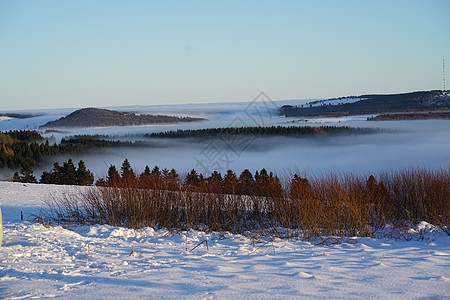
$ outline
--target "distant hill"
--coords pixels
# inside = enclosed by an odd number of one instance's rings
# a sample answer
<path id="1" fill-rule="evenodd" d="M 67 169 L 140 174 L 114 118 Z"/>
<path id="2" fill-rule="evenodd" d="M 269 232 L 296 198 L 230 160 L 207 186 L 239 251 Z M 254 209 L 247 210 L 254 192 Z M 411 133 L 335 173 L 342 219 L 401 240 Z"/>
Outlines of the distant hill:
<path id="1" fill-rule="evenodd" d="M 450 111 L 442 111 L 436 112 L 426 112 L 404 113 L 400 113 L 382 114 L 366 119 L 370 121 L 401 120 L 413 120 L 436 119 L 443 119 L 450 120 Z"/>
<path id="2" fill-rule="evenodd" d="M 57 120 L 49 122 L 40 127 L 42 128 L 65 127 L 97 127 L 120 126 L 143 125 L 176 123 L 181 122 L 188 122 L 206 120 L 202 118 L 180 117 L 160 115 L 150 115 L 144 114 L 140 115 L 104 109 L 92 108 L 83 108 Z"/>
<path id="3" fill-rule="evenodd" d="M 330 99 L 315 101 L 300 106 L 284 105 L 279 110 L 279 115 L 290 116 L 338 116 L 349 115 L 370 114 L 394 112 L 424 111 L 435 110 L 443 110 L 450 109 L 450 93 L 441 91 L 422 91 L 400 94 L 378 95 L 365 95 Z"/>
<path id="4" fill-rule="evenodd" d="M 6 113 L 4 114 L 0 114 L 0 117 L 6 117 L 20 119 L 24 119 L 29 118 L 42 116 L 39 114 L 28 114 L 10 113 Z"/>

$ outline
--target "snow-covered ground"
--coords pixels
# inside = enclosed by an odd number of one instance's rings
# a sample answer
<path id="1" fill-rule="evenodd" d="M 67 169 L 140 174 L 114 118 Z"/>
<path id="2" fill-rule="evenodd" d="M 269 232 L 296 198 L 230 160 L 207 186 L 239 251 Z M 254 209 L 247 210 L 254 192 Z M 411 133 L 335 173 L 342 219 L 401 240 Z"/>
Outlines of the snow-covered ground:
<path id="1" fill-rule="evenodd" d="M 30 214 L 38 214 L 45 200 L 63 193 L 74 193 L 79 188 L 50 185 L 25 184 L 0 182 L 0 205 L 3 212 L 5 245 L 0 248 L 0 298 L 12 299 L 53 297 L 90 299 L 97 298 L 131 299 L 142 298 L 248 299 L 307 298 L 357 299 L 364 298 L 401 299 L 448 299 L 450 295 L 450 237 L 432 229 L 428 224 L 421 224 L 422 233 L 411 234 L 412 240 L 398 240 L 359 238 L 341 239 L 336 243 L 330 238 L 326 244 L 316 245 L 306 241 L 274 239 L 273 243 L 267 239 L 256 240 L 254 248 L 252 239 L 239 235 L 196 232 L 190 231 L 188 237 L 188 251 L 185 250 L 185 235 L 149 228 L 136 230 L 100 225 L 91 226 L 49 227 L 31 222 Z M 204 243 L 193 250 L 207 236 L 209 243 L 209 252 Z M 25 221 L 20 220 L 20 210 L 24 213 Z"/>

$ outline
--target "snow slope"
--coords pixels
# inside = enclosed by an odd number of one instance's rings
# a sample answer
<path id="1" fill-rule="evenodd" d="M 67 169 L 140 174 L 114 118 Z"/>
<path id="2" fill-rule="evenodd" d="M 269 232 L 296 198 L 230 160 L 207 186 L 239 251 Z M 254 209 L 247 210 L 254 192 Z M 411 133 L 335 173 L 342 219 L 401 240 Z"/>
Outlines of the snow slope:
<path id="1" fill-rule="evenodd" d="M 239 235 L 196 232 L 188 232 L 188 252 L 185 251 L 185 236 L 151 228 L 136 230 L 100 225 L 93 226 L 47 227 L 30 221 L 30 214 L 38 214 L 45 200 L 63 193 L 74 193 L 78 189 L 74 187 L 0 182 L 0 204 L 3 213 L 5 246 L 0 249 L 0 298 L 12 299 L 53 297 L 69 299 L 74 298 L 91 299 L 112 298 L 123 299 L 144 298 L 247 299 L 310 298 L 354 299 L 358 298 L 417 299 L 423 298 L 448 299 L 450 295 L 450 238 L 422 223 L 411 236 L 412 240 L 375 240 L 367 238 L 329 239 L 324 244 L 313 245 L 309 242 L 293 240 L 256 240 L 254 249 L 253 240 Z M 209 252 L 205 242 L 193 250 L 207 236 L 209 243 Z M 20 220 L 20 211 L 24 212 L 25 221 Z"/>

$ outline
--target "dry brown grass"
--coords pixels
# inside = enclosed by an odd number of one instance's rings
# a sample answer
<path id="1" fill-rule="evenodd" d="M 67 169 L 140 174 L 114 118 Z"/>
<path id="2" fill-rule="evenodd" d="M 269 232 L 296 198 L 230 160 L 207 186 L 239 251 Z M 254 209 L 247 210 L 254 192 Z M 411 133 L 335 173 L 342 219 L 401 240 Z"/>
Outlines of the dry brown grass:
<path id="1" fill-rule="evenodd" d="M 373 176 L 363 176 L 350 173 L 344 174 L 331 172 L 306 178 L 297 174 L 286 176 L 281 180 L 273 175 L 270 179 L 257 181 L 245 187 L 245 195 L 240 195 L 239 180 L 213 182 L 205 178 L 188 184 L 176 178 L 168 180 L 158 176 L 142 178 L 136 175 L 103 186 L 93 187 L 86 192 L 81 192 L 74 198 L 53 198 L 49 213 L 54 221 L 88 224 L 96 223 L 137 228 L 148 226 L 183 231 L 193 229 L 208 231 L 226 231 L 254 236 L 267 235 L 288 238 L 314 239 L 323 236 L 338 236 L 345 237 L 356 236 L 371 237 L 387 233 L 384 229 L 386 225 L 401 226 L 425 221 L 441 227 L 450 235 L 450 168 L 446 167 L 434 170 L 423 168 L 414 168 L 391 172 L 383 172 Z"/>

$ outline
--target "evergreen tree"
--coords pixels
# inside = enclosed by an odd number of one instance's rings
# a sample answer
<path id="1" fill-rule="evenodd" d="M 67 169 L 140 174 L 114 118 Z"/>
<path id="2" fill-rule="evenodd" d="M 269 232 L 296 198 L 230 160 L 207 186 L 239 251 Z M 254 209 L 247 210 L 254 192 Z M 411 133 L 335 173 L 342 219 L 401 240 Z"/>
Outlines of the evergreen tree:
<path id="1" fill-rule="evenodd" d="M 235 173 L 231 170 L 228 170 L 223 180 L 224 188 L 224 192 L 230 194 L 234 194 L 236 193 L 237 177 Z"/>
<path id="2" fill-rule="evenodd" d="M 44 171 L 43 174 L 42 174 L 39 182 L 43 184 L 51 184 L 55 182 L 52 182 L 52 174 L 50 170 L 50 172 Z"/>
<path id="3" fill-rule="evenodd" d="M 166 168 L 165 167 L 162 171 L 162 175 L 163 179 L 167 179 L 169 174 L 169 170 Z"/>
<path id="4" fill-rule="evenodd" d="M 218 171 L 213 171 L 209 177 L 207 178 L 207 182 L 210 187 L 210 189 L 214 192 L 218 193 L 222 193 L 223 191 L 223 179 L 221 173 L 217 172 Z"/>
<path id="5" fill-rule="evenodd" d="M 20 182 L 20 177 L 19 172 L 16 171 L 13 176 L 13 182 Z"/>
<path id="6" fill-rule="evenodd" d="M 62 180 L 61 184 L 72 185 L 76 185 L 77 183 L 77 172 L 72 160 L 73 159 L 69 159 L 68 162 L 64 162 L 63 165 Z"/>
<path id="7" fill-rule="evenodd" d="M 179 177 L 179 176 L 175 169 L 173 168 L 172 168 L 169 174 L 169 178 L 173 180 L 177 180 Z"/>
<path id="8" fill-rule="evenodd" d="M 52 170 L 50 173 L 50 182 L 48 183 L 59 184 L 63 184 L 63 169 L 59 164 L 58 162 L 55 162 Z"/>
<path id="9" fill-rule="evenodd" d="M 121 169 L 121 173 L 122 179 L 130 179 L 134 177 L 134 172 L 128 160 L 129 159 L 125 159 L 122 165 Z"/>
<path id="10" fill-rule="evenodd" d="M 111 186 L 113 186 L 118 184 L 120 180 L 120 175 L 117 170 L 115 166 L 111 164 L 108 170 L 107 181 L 107 183 Z"/>
<path id="11" fill-rule="evenodd" d="M 141 175 L 142 176 L 150 176 L 151 174 L 151 173 L 150 169 L 148 165 L 146 165 L 144 171 Z"/>
<path id="12" fill-rule="evenodd" d="M 208 179 L 209 182 L 222 182 L 223 180 L 221 175 L 222 174 L 216 171 L 213 171 Z"/>
<path id="13" fill-rule="evenodd" d="M 171 171 L 167 174 L 167 178 L 165 178 L 165 188 L 169 190 L 177 190 L 180 188 L 179 185 L 179 176 L 176 171 L 175 169 L 171 169 Z"/>
<path id="14" fill-rule="evenodd" d="M 37 183 L 37 181 L 33 174 L 33 173 L 32 169 L 28 166 L 24 166 L 26 167 L 22 167 L 20 171 L 20 182 L 27 183 Z"/>
<path id="15" fill-rule="evenodd" d="M 151 174 L 153 176 L 158 178 L 162 175 L 161 174 L 160 170 L 158 166 L 155 166 L 152 171 Z"/>
<path id="16" fill-rule="evenodd" d="M 260 180 L 260 176 L 258 170 L 257 171 L 256 169 L 254 178 L 255 182 L 259 182 Z"/>
<path id="17" fill-rule="evenodd" d="M 291 198 L 296 199 L 307 199 L 311 196 L 312 188 L 311 190 L 311 185 L 308 180 L 309 179 L 303 178 L 302 178 L 296 174 L 295 173 L 291 181 L 290 190 L 290 194 Z"/>
<path id="18" fill-rule="evenodd" d="M 154 181 L 152 180 L 151 171 L 148 165 L 146 165 L 144 170 L 145 171 L 141 173 L 138 178 L 139 182 L 140 188 L 152 188 L 153 184 L 154 186 Z"/>
<path id="19" fill-rule="evenodd" d="M 247 169 L 245 169 L 241 174 L 238 181 L 238 190 L 240 194 L 246 195 L 250 195 L 253 191 L 254 179 L 252 173 Z"/>
<path id="20" fill-rule="evenodd" d="M 83 160 L 80 160 L 78 164 L 78 168 L 76 172 L 77 185 L 92 185 L 92 184 L 94 181 L 94 177 L 92 173 L 87 169 Z"/>
<path id="21" fill-rule="evenodd" d="M 194 187 L 198 185 L 200 181 L 200 178 L 198 174 L 195 169 L 193 169 L 186 175 L 184 184 L 186 188 L 189 187 Z"/>
<path id="22" fill-rule="evenodd" d="M 260 171 L 258 181 L 262 183 L 267 182 L 269 180 L 269 176 L 266 169 L 264 168 Z"/>
<path id="23" fill-rule="evenodd" d="M 374 176 L 372 175 L 371 174 L 366 182 L 366 190 L 369 192 L 373 192 L 373 191 L 376 187 L 377 186 L 377 182 Z"/>

